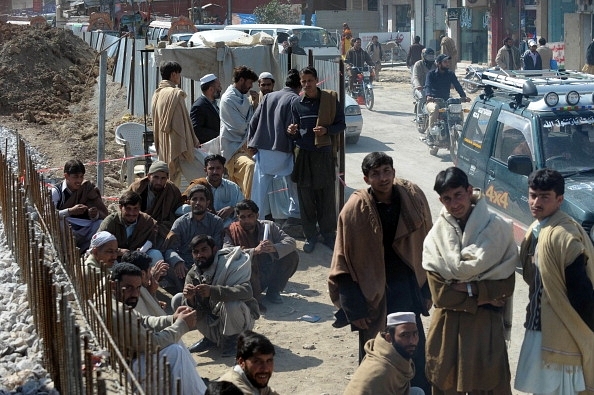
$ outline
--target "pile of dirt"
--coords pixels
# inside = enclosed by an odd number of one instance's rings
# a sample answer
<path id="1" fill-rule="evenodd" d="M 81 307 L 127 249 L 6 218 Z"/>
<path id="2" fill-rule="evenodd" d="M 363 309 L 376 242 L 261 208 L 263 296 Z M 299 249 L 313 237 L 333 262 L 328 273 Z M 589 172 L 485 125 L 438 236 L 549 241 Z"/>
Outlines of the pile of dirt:
<path id="1" fill-rule="evenodd" d="M 0 125 L 16 132 L 43 156 L 48 167 L 55 170 L 40 169 L 49 181 L 63 179 L 63 164 L 70 159 L 79 159 L 86 164 L 86 179 L 96 181 L 96 166 L 91 164 L 97 159 L 98 111 L 98 59 L 96 51 L 69 30 L 48 27 L 36 28 L 29 26 L 7 24 L 0 22 L 0 118 Z M 131 117 L 127 108 L 127 89 L 108 79 L 106 93 L 105 148 L 104 157 L 107 161 L 104 168 L 105 181 L 104 196 L 113 199 L 117 198 L 125 186 L 120 181 L 120 170 L 123 156 L 123 147 L 115 143 L 115 129 L 119 124 L 129 121 L 144 122 L 141 118 Z"/>
<path id="2" fill-rule="evenodd" d="M 0 87 L 0 115 L 13 115 L 17 119 L 41 124 L 69 115 L 69 105 L 89 98 L 95 84 L 98 71 L 96 52 L 83 41 L 67 30 L 48 27 L 37 28 L 0 22 Z"/>

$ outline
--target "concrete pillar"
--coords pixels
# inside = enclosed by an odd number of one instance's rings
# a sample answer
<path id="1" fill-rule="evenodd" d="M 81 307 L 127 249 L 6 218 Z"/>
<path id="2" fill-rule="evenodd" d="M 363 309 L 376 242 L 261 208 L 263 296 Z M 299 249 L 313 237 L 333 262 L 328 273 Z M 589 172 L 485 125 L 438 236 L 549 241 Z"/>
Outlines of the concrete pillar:
<path id="1" fill-rule="evenodd" d="M 570 70 L 581 70 L 585 62 L 585 55 L 586 49 L 592 40 L 592 30 L 591 21 L 592 15 L 588 13 L 572 13 L 564 15 L 564 24 L 565 28 L 564 33 L 565 41 L 565 69 Z"/>

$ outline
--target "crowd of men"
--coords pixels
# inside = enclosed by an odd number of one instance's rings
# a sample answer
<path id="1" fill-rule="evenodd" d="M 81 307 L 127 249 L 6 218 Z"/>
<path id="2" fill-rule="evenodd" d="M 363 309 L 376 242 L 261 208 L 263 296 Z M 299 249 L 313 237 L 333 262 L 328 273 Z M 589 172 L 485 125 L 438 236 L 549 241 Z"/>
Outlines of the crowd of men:
<path id="1" fill-rule="evenodd" d="M 333 253 L 328 279 L 329 297 L 337 309 L 333 327 L 349 327 L 359 334 L 359 366 L 344 394 L 511 394 L 512 385 L 506 345 L 511 329 L 511 300 L 515 283 L 515 268 L 521 265 L 530 290 L 523 342 L 514 387 L 524 392 L 576 394 L 594 390 L 594 309 L 593 270 L 594 249 L 587 233 L 562 210 L 564 179 L 556 170 L 538 169 L 528 178 L 528 203 L 535 219 L 518 253 L 510 223 L 488 211 L 484 198 L 474 190 L 464 172 L 452 166 L 436 175 L 434 189 L 443 207 L 434 224 L 424 192 L 414 182 L 396 177 L 392 158 L 381 151 L 368 154 L 362 162 L 363 179 L 369 187 L 354 192 L 338 214 L 335 209 L 334 138 L 345 129 L 343 109 L 335 92 L 319 89 L 316 69 L 289 70 L 284 89 L 273 91 L 275 80 L 267 71 L 259 75 L 244 66 L 235 68 L 233 82 L 223 93 L 215 75 L 202 77 L 203 94 L 188 113 L 179 86 L 181 67 L 172 61 L 160 66 L 163 79 L 153 99 L 158 160 L 152 163 L 147 176 L 134 182 L 120 197 L 117 211 L 109 214 L 96 187 L 84 179 L 84 165 L 75 159 L 65 163 L 64 181 L 52 190 L 54 205 L 73 231 L 79 248 L 88 252 L 82 271 L 90 279 L 108 271 L 113 304 L 113 330 L 122 332 L 129 313 L 143 325 L 133 328 L 132 340 L 119 345 L 131 354 L 142 377 L 147 343 L 158 348 L 159 355 L 167 357 L 172 378 L 181 380 L 182 393 L 227 393 L 277 394 L 267 385 L 274 369 L 275 348 L 267 338 L 251 330 L 268 305 L 283 303 L 282 292 L 300 263 L 295 240 L 284 229 L 285 224 L 298 221 L 302 227 L 303 252 L 311 253 L 320 239 Z M 235 357 L 235 366 L 206 388 L 190 353 L 219 349 L 221 357 Z M 452 72 L 447 70 L 448 55 L 439 55 L 434 77 L 450 86 Z M 198 152 L 203 140 L 217 141 L 221 151 L 205 156 Z M 199 330 L 203 339 L 187 348 L 180 338 L 191 330 Z M 170 307 L 156 298 L 159 286 L 172 294 Z M 432 313 L 432 322 L 426 337 L 421 318 Z M 191 184 L 183 195 L 178 187 L 182 174 Z M 257 81 L 261 95 L 249 91 Z"/>

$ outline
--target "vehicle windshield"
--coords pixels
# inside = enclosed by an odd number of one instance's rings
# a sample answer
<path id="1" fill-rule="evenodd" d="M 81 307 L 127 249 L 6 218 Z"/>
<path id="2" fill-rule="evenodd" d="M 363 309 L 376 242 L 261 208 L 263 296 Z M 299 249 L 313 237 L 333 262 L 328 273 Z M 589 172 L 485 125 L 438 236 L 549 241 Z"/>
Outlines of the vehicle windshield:
<path id="1" fill-rule="evenodd" d="M 293 34 L 297 35 L 299 39 L 299 46 L 304 47 L 336 47 L 337 45 L 332 37 L 327 30 L 323 29 L 293 29 Z"/>
<path id="2" fill-rule="evenodd" d="M 545 162 L 545 166 L 556 170 L 565 175 L 569 175 L 581 172 L 594 171 L 594 112 L 583 112 L 581 113 L 570 113 L 562 116 L 541 118 L 541 138 Z"/>

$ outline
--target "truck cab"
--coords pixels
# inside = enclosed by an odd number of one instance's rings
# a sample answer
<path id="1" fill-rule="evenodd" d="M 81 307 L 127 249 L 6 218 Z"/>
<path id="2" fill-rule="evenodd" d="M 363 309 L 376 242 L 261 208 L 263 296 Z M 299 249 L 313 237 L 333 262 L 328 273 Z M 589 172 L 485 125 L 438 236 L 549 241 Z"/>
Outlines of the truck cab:
<path id="1" fill-rule="evenodd" d="M 528 175 L 534 170 L 547 167 L 559 171 L 565 178 L 565 191 L 562 209 L 575 219 L 594 238 L 594 76 L 582 73 L 553 71 L 507 72 L 500 70 L 486 70 L 481 77 L 484 91 L 474 102 L 459 137 L 454 163 L 468 174 L 469 180 L 474 187 L 482 190 L 491 209 L 513 222 L 516 241 L 521 240 L 527 228 L 533 221 L 528 204 Z"/>

